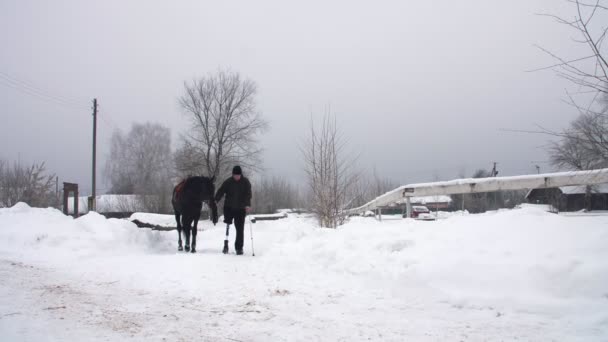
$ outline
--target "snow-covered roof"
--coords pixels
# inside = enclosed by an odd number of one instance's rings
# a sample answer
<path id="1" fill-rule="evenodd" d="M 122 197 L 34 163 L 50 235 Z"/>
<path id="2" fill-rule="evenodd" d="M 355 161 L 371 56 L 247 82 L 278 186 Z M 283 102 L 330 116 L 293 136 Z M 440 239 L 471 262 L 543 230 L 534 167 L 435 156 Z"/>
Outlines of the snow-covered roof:
<path id="1" fill-rule="evenodd" d="M 421 204 L 423 205 L 431 203 L 451 203 L 452 201 L 451 197 L 447 195 L 438 195 L 434 196 L 425 196 L 411 197 L 411 203 L 414 204 Z M 405 203 L 405 200 L 404 200 L 397 202 L 400 204 Z"/>
<path id="2" fill-rule="evenodd" d="M 536 188 L 551 185 L 555 187 L 561 186 L 581 184 L 599 184 L 608 183 L 608 168 L 604 169 L 583 171 L 575 171 L 530 175 L 503 177 L 498 177 L 458 179 L 450 181 L 410 184 L 399 187 L 382 195 L 359 207 L 347 210 L 350 213 L 358 213 L 395 202 L 402 201 L 404 197 L 425 196 L 472 193 L 477 193 Z"/>

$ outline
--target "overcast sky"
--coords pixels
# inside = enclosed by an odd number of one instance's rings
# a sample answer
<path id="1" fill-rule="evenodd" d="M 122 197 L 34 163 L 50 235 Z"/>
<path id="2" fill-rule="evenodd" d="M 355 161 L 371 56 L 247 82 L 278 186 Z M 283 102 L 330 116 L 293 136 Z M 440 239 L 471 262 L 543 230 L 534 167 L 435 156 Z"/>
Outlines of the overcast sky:
<path id="1" fill-rule="evenodd" d="M 91 99 L 97 97 L 100 103 L 98 143 L 99 167 L 102 171 L 112 129 L 119 127 L 128 129 L 133 122 L 153 121 L 171 127 L 175 144 L 187 125 L 176 102 L 185 81 L 221 68 L 235 70 L 256 81 L 259 90 L 258 107 L 272 127 L 260 140 L 265 149 L 264 164 L 269 174 L 283 174 L 297 182 L 303 175 L 298 143 L 304 138 L 310 116 L 320 117 L 329 104 L 352 148 L 360 152 L 359 167 L 371 169 L 402 183 L 456 178 L 461 172 L 469 176 L 477 168 L 490 168 L 495 160 L 502 175 L 534 173 L 536 163 L 548 172 L 545 136 L 511 133 L 507 129 L 532 129 L 536 124 L 555 129 L 564 128 L 577 114 L 562 101 L 570 85 L 549 71 L 526 73 L 531 69 L 550 65 L 554 62 L 532 45 L 539 44 L 569 58 L 585 54 L 570 39 L 570 31 L 536 12 L 568 13 L 566 2 L 555 0 L 313 1 L 44 1 L 0 1 L 0 157 L 7 160 L 42 161 L 64 181 L 78 182 L 86 194 L 90 189 Z M 98 192 L 104 192 L 105 184 L 100 183 Z"/>

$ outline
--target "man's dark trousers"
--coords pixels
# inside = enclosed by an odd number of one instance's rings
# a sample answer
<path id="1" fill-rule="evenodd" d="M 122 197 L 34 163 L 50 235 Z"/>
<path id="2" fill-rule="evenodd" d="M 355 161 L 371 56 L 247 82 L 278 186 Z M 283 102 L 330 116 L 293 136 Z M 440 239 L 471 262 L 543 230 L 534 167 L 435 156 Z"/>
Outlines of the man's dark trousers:
<path id="1" fill-rule="evenodd" d="M 243 249 L 244 239 L 244 231 L 246 212 L 245 208 L 236 208 L 224 207 L 224 223 L 228 224 L 232 224 L 234 220 L 234 225 L 236 229 L 236 233 L 235 248 L 238 251 Z"/>

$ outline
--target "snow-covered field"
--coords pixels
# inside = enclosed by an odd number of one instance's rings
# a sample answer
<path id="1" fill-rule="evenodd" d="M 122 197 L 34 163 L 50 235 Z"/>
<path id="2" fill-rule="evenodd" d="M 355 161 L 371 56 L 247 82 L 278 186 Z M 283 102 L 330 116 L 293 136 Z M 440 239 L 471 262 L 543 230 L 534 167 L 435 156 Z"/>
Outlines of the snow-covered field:
<path id="1" fill-rule="evenodd" d="M 356 218 L 338 230 L 317 229 L 309 218 L 291 215 L 285 220 L 257 222 L 254 227 L 255 257 L 251 257 L 250 228 L 246 227 L 246 256 L 221 255 L 224 226 L 201 222 L 197 255 L 176 252 L 176 232 L 162 232 L 140 229 L 126 220 L 106 219 L 94 212 L 75 220 L 53 209 L 34 209 L 21 204 L 9 209 L 0 209 L 0 341 L 306 341 L 604 341 L 608 340 L 608 215 L 561 216 L 530 208 L 477 215 L 456 215 L 439 221 L 389 220 L 380 223 L 371 218 Z"/>

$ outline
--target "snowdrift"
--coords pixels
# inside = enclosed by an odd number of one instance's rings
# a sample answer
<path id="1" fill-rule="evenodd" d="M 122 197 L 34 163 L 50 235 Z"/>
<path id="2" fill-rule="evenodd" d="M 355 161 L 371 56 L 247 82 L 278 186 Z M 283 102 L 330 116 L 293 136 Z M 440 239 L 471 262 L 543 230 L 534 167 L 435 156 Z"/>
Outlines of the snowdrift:
<path id="1" fill-rule="evenodd" d="M 169 241 L 157 232 L 153 232 L 147 229 L 138 229 L 136 225 L 126 220 L 112 219 L 107 219 L 103 216 L 94 212 L 89 213 L 76 219 L 65 215 L 59 210 L 52 208 L 43 209 L 39 208 L 30 208 L 26 203 L 19 203 L 10 209 L 0 209 L 0 254 L 23 256 L 28 258 L 53 259 L 72 259 L 84 256 L 111 255 L 130 253 L 159 253 L 172 251 Z"/>
<path id="2" fill-rule="evenodd" d="M 507 329 L 501 337 L 537 340 L 540 336 L 562 340 L 608 340 L 608 215 L 560 216 L 531 207 L 473 215 L 456 214 L 439 221 L 389 220 L 380 223 L 372 218 L 358 217 L 336 230 L 316 228 L 312 218 L 293 214 L 284 220 L 255 223 L 254 228 L 256 257 L 223 256 L 220 251 L 224 233 L 223 225 L 213 227 L 207 220 L 201 223 L 198 239 L 199 254 L 176 253 L 177 232 L 160 232 L 138 228 L 127 220 L 107 219 L 92 212 L 75 220 L 54 209 L 31 208 L 21 203 L 12 208 L 0 210 L 0 258 L 56 269 L 76 277 L 93 277 L 87 272 L 91 264 L 95 265 L 95 280 L 125 281 L 125 287 L 162 296 L 204 297 L 206 305 L 239 302 L 262 302 L 275 318 L 248 326 L 251 334 L 245 340 L 285 339 L 297 332 L 284 327 L 299 327 L 300 332 L 312 330 L 331 339 L 348 338 L 356 329 L 364 337 L 379 329 L 396 340 L 409 336 L 417 340 L 426 335 L 427 321 L 434 327 L 446 327 L 466 317 L 468 326 L 478 327 L 477 339 L 496 339 L 496 331 L 505 324 L 494 320 L 507 315 L 513 331 Z M 226 332 L 246 318 L 237 315 L 226 321 Z M 462 336 L 451 330 L 440 336 L 451 340 Z M 271 336 L 253 334 L 262 327 L 274 332 Z M 250 253 L 249 226 L 246 230 L 246 254 Z M 340 305 L 327 312 L 327 300 Z M 360 325 L 365 316 L 365 329 Z"/>

